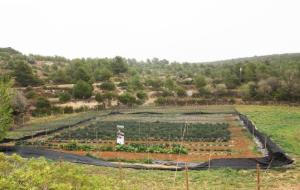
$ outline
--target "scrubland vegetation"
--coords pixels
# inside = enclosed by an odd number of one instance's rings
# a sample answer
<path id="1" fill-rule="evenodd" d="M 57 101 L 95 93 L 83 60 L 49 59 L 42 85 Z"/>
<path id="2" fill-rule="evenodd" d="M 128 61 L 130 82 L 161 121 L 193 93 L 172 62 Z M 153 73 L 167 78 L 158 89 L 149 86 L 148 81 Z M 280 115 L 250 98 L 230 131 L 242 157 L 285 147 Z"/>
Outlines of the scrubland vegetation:
<path id="1" fill-rule="evenodd" d="M 0 139 L 6 138 L 17 138 L 45 130 L 51 130 L 67 125 L 71 125 L 81 120 L 95 116 L 100 116 L 98 110 L 109 108 L 132 107 L 138 105 L 146 105 L 150 102 L 157 105 L 194 105 L 247 103 L 248 104 L 283 104 L 298 105 L 300 98 L 300 54 L 286 54 L 237 59 L 208 63 L 179 63 L 155 58 L 144 61 L 119 57 L 109 58 L 67 59 L 63 57 L 51 57 L 36 55 L 25 55 L 11 48 L 0 48 Z M 150 189 L 185 189 L 185 172 L 154 171 L 150 170 L 145 171 L 120 168 L 108 168 L 67 163 L 62 161 L 55 162 L 41 158 L 26 159 L 16 155 L 10 156 L 0 153 L 0 189 Z M 300 189 L 300 168 L 299 163 L 300 157 L 300 119 L 300 112 L 297 106 L 276 106 L 238 105 L 237 110 L 245 114 L 255 123 L 259 130 L 269 136 L 294 158 L 296 162 L 287 168 L 273 168 L 261 172 L 261 189 Z M 234 170 L 225 168 L 205 171 L 189 171 L 189 179 L 190 189 L 256 189 L 256 170 Z M 86 144 L 85 140 L 94 140 L 100 138 L 111 140 L 112 131 L 106 130 L 101 134 L 95 133 L 97 127 L 114 125 L 117 123 L 107 122 L 88 123 L 88 127 L 62 132 L 55 140 L 64 140 L 83 139 L 84 143 L 80 144 L 75 141 L 64 143 L 61 148 L 68 150 L 81 150 L 92 151 L 94 147 Z M 236 133 L 233 140 L 231 135 L 239 127 L 234 119 L 228 120 L 229 126 L 236 125 L 234 129 L 229 127 L 225 124 L 194 124 L 187 136 L 189 142 L 193 143 L 196 137 L 208 141 L 217 141 L 227 146 L 226 142 L 230 140 L 238 142 L 241 133 Z M 132 125 L 132 131 L 126 131 L 133 140 L 141 140 L 137 131 L 149 134 L 158 141 L 165 140 L 166 136 L 177 140 L 182 134 L 182 123 L 172 123 L 172 127 L 176 128 L 174 134 L 167 122 L 149 123 L 140 129 L 141 123 L 127 121 L 126 125 Z M 188 154 L 191 147 L 183 146 L 176 144 L 154 144 L 150 146 L 133 143 L 115 147 L 106 151 L 116 150 L 128 153 L 148 152 L 161 153 Z M 79 108 L 60 105 L 81 100 L 86 103 L 95 101 L 98 106 L 88 107 L 84 104 Z M 161 130 L 158 134 L 147 130 L 149 124 L 156 130 Z M 207 143 L 212 149 L 200 149 L 205 152 L 215 149 L 214 145 Z M 6 135 L 11 125 L 13 130 Z M 223 106 L 224 112 L 228 110 Z M 85 112 L 92 109 L 95 111 Z"/>
<path id="2" fill-rule="evenodd" d="M 18 96 L 14 97 L 15 115 L 30 114 L 36 116 L 77 112 L 90 109 L 83 104 L 81 109 L 59 106 L 60 104 L 82 100 L 88 102 L 93 101 L 99 103 L 93 109 L 100 109 L 123 105 L 130 106 L 147 104 L 168 105 L 191 105 L 248 103 L 276 103 L 280 102 L 297 103 L 300 99 L 300 54 L 284 54 L 245 58 L 206 63 L 184 63 L 172 62 L 155 58 L 141 61 L 119 57 L 109 58 L 68 59 L 63 57 L 54 57 L 35 55 L 25 55 L 11 48 L 0 48 L 0 69 L 2 76 L 14 79 L 14 87 L 17 87 Z"/>

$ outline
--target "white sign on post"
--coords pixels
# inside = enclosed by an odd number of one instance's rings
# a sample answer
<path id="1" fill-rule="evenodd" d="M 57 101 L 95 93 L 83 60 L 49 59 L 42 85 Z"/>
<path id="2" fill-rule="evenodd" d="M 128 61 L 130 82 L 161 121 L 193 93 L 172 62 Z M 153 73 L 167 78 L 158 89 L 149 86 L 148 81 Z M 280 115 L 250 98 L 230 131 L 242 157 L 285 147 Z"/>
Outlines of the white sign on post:
<path id="1" fill-rule="evenodd" d="M 124 145 L 125 143 L 124 132 L 122 131 L 124 128 L 124 126 L 122 125 L 117 125 L 117 144 Z"/>

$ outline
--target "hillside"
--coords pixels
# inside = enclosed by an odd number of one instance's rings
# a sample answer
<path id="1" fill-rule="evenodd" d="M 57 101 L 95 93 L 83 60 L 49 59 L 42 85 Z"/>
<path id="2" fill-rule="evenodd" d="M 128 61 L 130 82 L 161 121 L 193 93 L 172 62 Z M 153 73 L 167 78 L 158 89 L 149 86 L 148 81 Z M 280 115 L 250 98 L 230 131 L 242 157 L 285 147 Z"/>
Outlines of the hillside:
<path id="1" fill-rule="evenodd" d="M 223 104 L 242 103 L 270 103 L 282 102 L 297 103 L 300 99 L 300 53 L 260 56 L 204 63 L 179 63 L 155 58 L 144 61 L 138 61 L 134 59 L 126 59 L 121 57 L 109 58 L 93 58 L 69 59 L 58 56 L 25 55 L 11 48 L 0 48 L 0 69 L 2 77 L 14 78 L 14 85 L 24 98 L 33 115 L 40 115 L 61 112 L 71 112 L 84 109 L 105 108 L 123 105 L 127 106 L 140 105 L 168 105 L 211 104 L 219 103 Z"/>

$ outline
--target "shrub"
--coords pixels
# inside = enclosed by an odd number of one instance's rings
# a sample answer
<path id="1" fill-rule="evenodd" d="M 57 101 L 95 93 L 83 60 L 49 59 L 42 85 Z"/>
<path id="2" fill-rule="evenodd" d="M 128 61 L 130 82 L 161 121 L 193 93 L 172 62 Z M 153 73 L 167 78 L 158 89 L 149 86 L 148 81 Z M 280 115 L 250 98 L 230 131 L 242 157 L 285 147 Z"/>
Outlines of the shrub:
<path id="1" fill-rule="evenodd" d="M 181 87 L 177 87 L 176 92 L 177 96 L 182 97 L 186 97 L 187 95 L 185 89 Z"/>
<path id="2" fill-rule="evenodd" d="M 146 93 L 143 91 L 139 91 L 139 93 L 138 91 L 136 95 L 137 97 L 138 98 L 141 100 L 146 100 L 148 97 L 147 93 Z"/>
<path id="3" fill-rule="evenodd" d="M 36 105 L 37 109 L 43 109 L 43 108 L 47 109 L 51 107 L 49 100 L 47 100 L 47 99 L 43 97 L 39 97 L 36 102 Z"/>
<path id="4" fill-rule="evenodd" d="M 113 72 L 113 73 L 117 74 L 124 73 L 128 71 L 128 66 L 126 62 L 126 60 L 119 56 L 116 56 L 113 60 L 111 64 L 111 68 Z"/>
<path id="5" fill-rule="evenodd" d="M 96 75 L 95 77 L 97 81 L 108 81 L 113 75 L 113 74 L 110 70 L 105 68 L 105 69 L 100 70 L 96 71 Z"/>
<path id="6" fill-rule="evenodd" d="M 124 81 L 122 82 L 121 82 L 117 85 L 120 87 L 124 89 L 127 89 L 128 87 L 128 83 Z"/>
<path id="7" fill-rule="evenodd" d="M 70 93 L 66 92 L 63 92 L 59 94 L 59 101 L 62 102 L 66 102 L 70 100 L 71 100 L 71 96 Z"/>
<path id="8" fill-rule="evenodd" d="M 104 100 L 104 96 L 99 93 L 98 92 L 95 96 L 95 100 L 99 103 L 103 102 Z"/>
<path id="9" fill-rule="evenodd" d="M 35 91 L 32 90 L 28 91 L 25 95 L 25 97 L 29 99 L 33 99 L 36 98 L 37 95 Z"/>
<path id="10" fill-rule="evenodd" d="M 163 90 L 162 92 L 162 96 L 165 97 L 173 96 L 174 95 L 172 91 L 168 90 Z"/>
<path id="11" fill-rule="evenodd" d="M 119 98 L 118 98 L 121 103 L 125 105 L 132 105 L 136 103 L 136 99 L 132 94 L 128 93 L 125 93 L 121 95 L 120 94 Z"/>
<path id="12" fill-rule="evenodd" d="M 74 85 L 73 91 L 73 95 L 75 98 L 82 99 L 86 99 L 91 97 L 92 95 L 93 88 L 92 85 L 91 85 L 84 81 L 80 80 Z"/>
<path id="13" fill-rule="evenodd" d="M 100 86 L 101 89 L 111 91 L 115 90 L 116 88 L 113 82 L 103 82 Z"/>
<path id="14" fill-rule="evenodd" d="M 69 113 L 73 113 L 74 112 L 73 107 L 69 106 L 67 106 L 63 108 L 64 112 L 64 113 L 68 114 Z"/>

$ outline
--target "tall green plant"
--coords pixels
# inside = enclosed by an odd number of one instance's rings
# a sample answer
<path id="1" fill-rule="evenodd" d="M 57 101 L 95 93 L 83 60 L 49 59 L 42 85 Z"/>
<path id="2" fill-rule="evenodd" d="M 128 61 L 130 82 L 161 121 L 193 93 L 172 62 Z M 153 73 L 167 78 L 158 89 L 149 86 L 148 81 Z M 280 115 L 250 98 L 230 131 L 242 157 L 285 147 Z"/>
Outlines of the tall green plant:
<path id="1" fill-rule="evenodd" d="M 5 136 L 8 129 L 12 122 L 12 109 L 10 103 L 11 99 L 11 95 L 10 90 L 12 83 L 10 82 L 5 82 L 5 81 L 0 79 L 0 140 L 2 140 Z"/>

